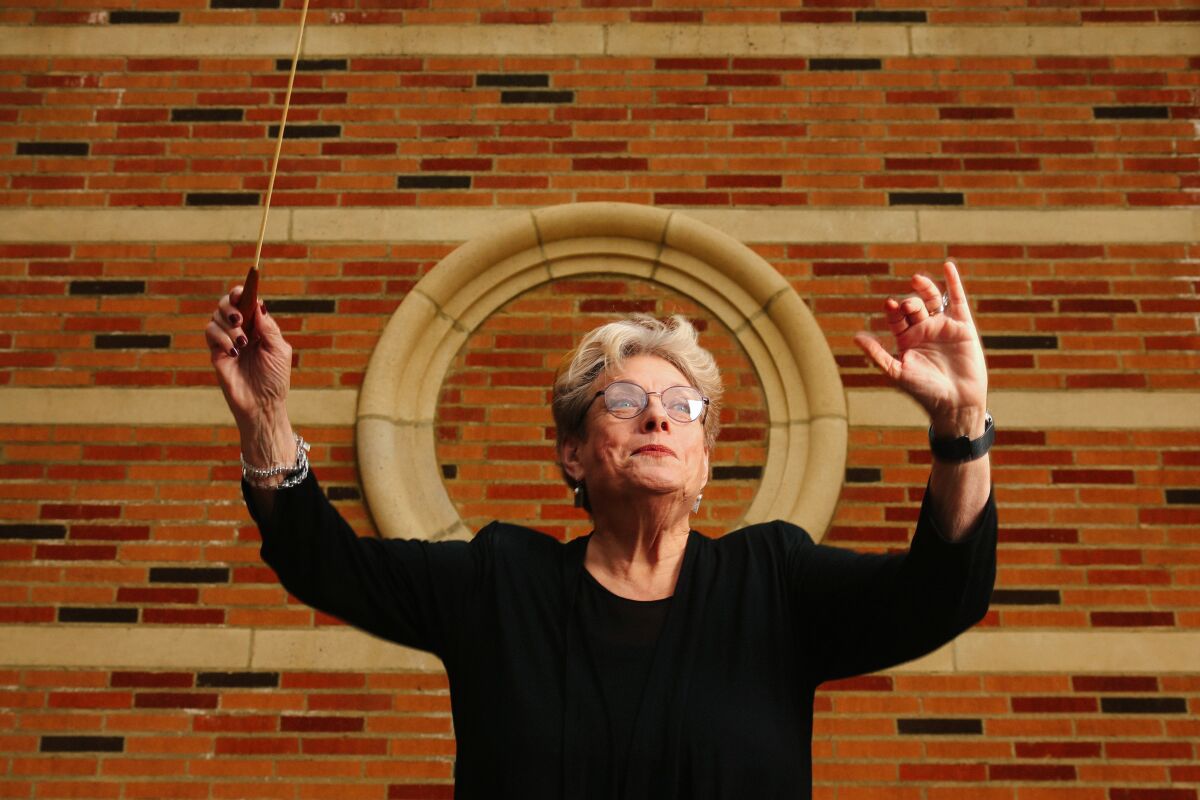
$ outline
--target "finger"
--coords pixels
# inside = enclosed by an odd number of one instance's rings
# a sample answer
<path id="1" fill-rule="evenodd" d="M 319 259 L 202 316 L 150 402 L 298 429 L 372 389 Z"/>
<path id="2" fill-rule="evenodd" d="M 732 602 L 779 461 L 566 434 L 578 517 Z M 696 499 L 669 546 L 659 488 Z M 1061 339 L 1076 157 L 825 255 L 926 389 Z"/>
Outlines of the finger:
<path id="1" fill-rule="evenodd" d="M 930 315 L 938 313 L 942 310 L 942 293 L 935 282 L 927 276 L 920 274 L 912 276 L 911 282 L 912 286 L 924 303 L 927 311 Z"/>
<path id="2" fill-rule="evenodd" d="M 239 325 L 243 322 L 242 315 L 237 308 L 237 302 L 241 292 L 241 287 L 239 285 L 227 295 L 221 298 L 218 303 L 218 312 L 232 325 Z"/>
<path id="3" fill-rule="evenodd" d="M 213 315 L 213 322 L 221 328 L 233 342 L 234 346 L 240 350 L 248 344 L 248 339 L 242 327 L 231 323 L 218 308 Z M 240 315 L 236 318 L 240 321 Z"/>
<path id="4" fill-rule="evenodd" d="M 912 296 L 904 299 L 900 305 L 900 309 L 911 326 L 918 324 L 929 316 L 929 311 L 924 301 L 919 297 Z"/>
<path id="5" fill-rule="evenodd" d="M 205 329 L 205 338 L 210 350 L 210 354 L 215 363 L 222 356 L 234 358 L 238 357 L 238 351 L 228 333 L 214 320 L 209 322 Z"/>
<path id="6" fill-rule="evenodd" d="M 950 302 L 950 306 L 955 316 L 961 319 L 970 319 L 971 315 L 967 296 L 955 263 L 948 260 L 943 265 Z"/>
<path id="7" fill-rule="evenodd" d="M 873 335 L 865 332 L 859 332 L 854 337 L 855 342 L 878 368 L 894 381 L 899 379 L 901 368 L 900 362 L 891 355 Z"/>
<path id="8" fill-rule="evenodd" d="M 893 335 L 898 335 L 908 328 L 909 324 L 904 314 L 900 309 L 900 304 L 893 298 L 889 297 L 885 302 L 885 316 L 889 329 Z"/>

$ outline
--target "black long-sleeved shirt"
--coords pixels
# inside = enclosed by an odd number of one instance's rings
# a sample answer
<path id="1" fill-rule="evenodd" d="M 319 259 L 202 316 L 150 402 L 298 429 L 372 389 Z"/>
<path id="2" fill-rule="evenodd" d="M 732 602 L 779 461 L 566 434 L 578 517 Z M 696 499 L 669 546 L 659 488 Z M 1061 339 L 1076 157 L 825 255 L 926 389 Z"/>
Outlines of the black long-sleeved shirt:
<path id="1" fill-rule="evenodd" d="M 996 515 L 991 496 L 973 532 L 954 544 L 938 535 L 927 494 L 912 544 L 905 555 L 862 554 L 814 543 L 804 530 L 783 521 L 755 524 L 715 540 L 690 532 L 677 584 L 655 645 L 632 735 L 622 787 L 615 779 L 612 735 L 596 660 L 590 657 L 578 607 L 588 536 L 564 544 L 530 529 L 493 521 L 467 543 L 357 537 L 309 477 L 302 485 L 278 492 L 270 518 L 255 514 L 263 539 L 261 554 L 289 592 L 310 605 L 384 639 L 433 653 L 443 660 L 449 679 L 457 747 L 456 798 L 566 798 L 647 800 L 811 797 L 811 738 L 814 689 L 823 681 L 883 669 L 930 652 L 976 623 L 986 611 L 995 575 Z"/>

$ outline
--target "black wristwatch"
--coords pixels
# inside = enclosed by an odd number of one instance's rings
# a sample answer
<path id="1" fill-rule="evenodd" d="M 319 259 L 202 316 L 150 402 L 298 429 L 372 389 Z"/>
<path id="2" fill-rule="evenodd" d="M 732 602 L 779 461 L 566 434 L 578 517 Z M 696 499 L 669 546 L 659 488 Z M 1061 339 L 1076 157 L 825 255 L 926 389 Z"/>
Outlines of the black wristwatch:
<path id="1" fill-rule="evenodd" d="M 929 439 L 930 447 L 934 457 L 939 461 L 955 463 L 966 463 L 982 457 L 988 452 L 994 441 L 995 435 L 992 415 L 986 412 L 985 421 L 985 429 L 983 433 L 978 439 L 972 440 L 965 435 L 955 438 L 935 438 L 932 424 L 929 429 Z"/>

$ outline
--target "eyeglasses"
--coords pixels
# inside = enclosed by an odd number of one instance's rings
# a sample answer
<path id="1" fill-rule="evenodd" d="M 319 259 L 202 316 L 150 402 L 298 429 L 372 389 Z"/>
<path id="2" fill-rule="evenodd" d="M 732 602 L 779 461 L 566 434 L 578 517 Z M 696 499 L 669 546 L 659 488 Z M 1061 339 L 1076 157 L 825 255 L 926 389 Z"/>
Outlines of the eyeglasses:
<path id="1" fill-rule="evenodd" d="M 603 390 L 594 395 L 592 402 L 597 398 L 603 396 L 606 409 L 612 415 L 622 419 L 632 419 L 642 414 L 649 405 L 649 395 L 658 395 L 667 415 L 672 419 L 681 423 L 689 423 L 701 418 L 705 413 L 709 403 L 709 398 L 705 397 L 695 388 L 688 386 L 672 386 L 660 392 L 648 392 L 634 382 L 618 381 L 610 384 Z"/>

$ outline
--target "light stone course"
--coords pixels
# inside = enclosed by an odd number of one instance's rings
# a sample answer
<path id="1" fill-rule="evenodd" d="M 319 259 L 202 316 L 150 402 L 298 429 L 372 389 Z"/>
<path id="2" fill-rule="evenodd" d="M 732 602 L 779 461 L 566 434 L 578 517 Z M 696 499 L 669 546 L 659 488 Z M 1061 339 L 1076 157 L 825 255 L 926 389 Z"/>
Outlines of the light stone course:
<path id="1" fill-rule="evenodd" d="M 525 55 L 703 56 L 715 53 L 752 56 L 820 56 L 1089 55 L 1193 55 L 1196 50 L 1195 27 L 1186 25 L 1022 26 L 863 25 L 611 24 L 558 23 L 545 25 L 328 25 L 307 27 L 302 55 L 309 58 L 354 55 L 435 55 L 450 56 Z M 294 25 L 63 26 L 0 26 L 0 56 L 135 56 L 282 57 L 293 52 L 299 14 Z"/>
<path id="2" fill-rule="evenodd" d="M 165 425 L 233 425 L 233 420 L 216 385 L 212 389 L 108 388 L 0 388 L 0 424 L 119 425 L 142 424 Z M 1147 430 L 1191 429 L 1197 427 L 1196 409 L 1200 407 L 1200 392 L 1173 391 L 1103 390 L 1037 391 L 998 390 L 989 392 L 989 406 L 999 423 L 1013 428 Z M 854 427 L 923 427 L 929 423 L 920 407 L 900 392 L 886 389 L 847 389 L 849 424 Z M 289 414 L 294 424 L 332 426 L 355 424 L 358 393 L 351 389 L 292 389 L 288 399 Z M 765 382 L 769 408 L 786 407 L 783 401 L 773 402 Z M 742 346 L 750 350 L 754 345 L 741 338 Z M 752 359 L 756 365 L 764 362 L 760 357 Z"/>
<path id="3" fill-rule="evenodd" d="M 1035 244 L 1044 243 L 1140 243 L 1176 242 L 1191 243 L 1200 240 L 1200 209 L 1069 209 L 1040 211 L 963 209 L 959 210 L 925 209 L 917 212 L 920 241 L 967 243 L 1015 242 Z"/>
<path id="4" fill-rule="evenodd" d="M 53 625 L 22 625 L 0 626 L 0 664 L 7 666 L 50 667 L 82 667 L 244 669 L 249 665 L 251 630 L 243 628 L 224 628 L 184 626 L 159 626 L 147 627 L 106 625 L 102 626 L 57 624 Z"/>
<path id="5" fill-rule="evenodd" d="M 1115 243 L 1192 242 L 1200 239 L 1200 209 L 1065 209 L 1035 210 L 950 209 L 898 210 L 818 209 L 801 210 L 680 208 L 692 219 L 711 226 L 742 242 L 785 243 L 1025 242 L 1034 243 Z M 71 242 L 173 242 L 256 241 L 262 212 L 258 209 L 61 209 L 0 209 L 0 242 L 59 242 L 68 230 Z M 526 211 L 468 208 L 386 209 L 298 209 L 271 209 L 267 242 L 462 242 L 486 235 Z"/>
<path id="6" fill-rule="evenodd" d="M 963 26 L 915 25 L 910 27 L 912 55 L 955 55 L 986 56 L 1031 55 L 1117 56 L 1145 55 L 1158 56 L 1180 55 L 1191 56 L 1197 52 L 1197 37 L 1195 25 L 1095 25 L 1073 26 Z"/>
<path id="7" fill-rule="evenodd" d="M 432 655 L 383 640 L 359 630 L 213 628 L 208 626 L 98 627 L 64 625 L 0 625 L 0 667 L 122 669 L 377 671 L 442 671 L 441 662 Z M 1200 661 L 1200 633 L 1177 631 L 997 631 L 971 630 L 929 655 L 885 671 L 902 673 L 1025 674 L 1087 673 L 1092 674 L 1194 674 Z"/>

